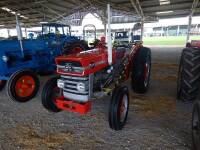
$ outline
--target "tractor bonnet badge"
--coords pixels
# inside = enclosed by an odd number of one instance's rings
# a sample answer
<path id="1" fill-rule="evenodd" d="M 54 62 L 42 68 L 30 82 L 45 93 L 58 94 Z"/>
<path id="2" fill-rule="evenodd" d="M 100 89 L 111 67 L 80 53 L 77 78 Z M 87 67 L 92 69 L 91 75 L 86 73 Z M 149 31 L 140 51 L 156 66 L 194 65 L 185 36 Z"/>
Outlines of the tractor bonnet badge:
<path id="1" fill-rule="evenodd" d="M 73 67 L 72 69 L 72 64 L 70 63 L 66 63 L 65 66 L 65 71 L 72 71 Z"/>

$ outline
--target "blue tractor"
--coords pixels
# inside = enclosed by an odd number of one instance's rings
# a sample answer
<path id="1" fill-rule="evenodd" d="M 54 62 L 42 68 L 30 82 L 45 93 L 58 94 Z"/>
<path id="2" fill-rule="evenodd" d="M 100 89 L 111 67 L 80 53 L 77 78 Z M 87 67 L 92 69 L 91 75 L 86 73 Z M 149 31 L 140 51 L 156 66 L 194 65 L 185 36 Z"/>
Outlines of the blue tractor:
<path id="1" fill-rule="evenodd" d="M 76 37 L 71 35 L 70 30 L 70 26 L 66 26 L 61 24 L 51 23 L 47 24 L 42 24 L 42 32 L 35 40 L 31 35 L 31 39 L 24 39 L 20 38 L 16 39 L 0 41 L 0 90 L 3 89 L 7 81 L 7 86 L 6 90 L 11 100 L 19 102 L 26 102 L 30 100 L 35 97 L 39 89 L 40 83 L 38 78 L 38 74 L 49 72 L 54 72 L 56 69 L 55 61 L 55 57 L 62 55 L 66 55 L 79 52 L 84 50 L 85 43 Z"/>

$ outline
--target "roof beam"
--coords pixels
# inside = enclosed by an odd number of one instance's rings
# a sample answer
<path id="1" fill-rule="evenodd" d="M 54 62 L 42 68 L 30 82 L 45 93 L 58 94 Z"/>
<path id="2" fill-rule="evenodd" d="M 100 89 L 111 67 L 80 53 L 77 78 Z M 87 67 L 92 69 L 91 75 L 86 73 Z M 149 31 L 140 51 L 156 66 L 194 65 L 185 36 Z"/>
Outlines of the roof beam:
<path id="1" fill-rule="evenodd" d="M 189 3 L 182 3 L 170 5 L 162 5 L 155 7 L 156 6 L 152 7 L 147 7 L 143 8 L 143 11 L 146 13 L 160 12 L 167 11 L 179 10 L 186 9 L 191 7 L 191 2 L 187 2 Z"/>
<path id="2" fill-rule="evenodd" d="M 191 10 L 191 14 L 190 15 L 192 16 L 194 14 L 199 3 L 199 0 L 194 0 L 192 6 Z"/>
<path id="3" fill-rule="evenodd" d="M 144 14 L 140 4 L 139 0 L 130 0 L 131 4 L 137 13 L 141 18 L 144 18 Z"/>

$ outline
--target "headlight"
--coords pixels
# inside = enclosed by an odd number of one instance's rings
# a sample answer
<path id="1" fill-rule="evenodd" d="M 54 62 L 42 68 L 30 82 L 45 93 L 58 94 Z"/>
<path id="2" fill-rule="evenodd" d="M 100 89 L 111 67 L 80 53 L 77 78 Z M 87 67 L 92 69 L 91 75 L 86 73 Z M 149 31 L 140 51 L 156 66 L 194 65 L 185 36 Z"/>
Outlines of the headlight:
<path id="1" fill-rule="evenodd" d="M 64 81 L 62 80 L 57 80 L 57 86 L 62 89 L 64 88 Z"/>
<path id="2" fill-rule="evenodd" d="M 84 83 L 80 82 L 77 84 L 77 90 L 80 92 L 85 92 L 86 88 Z"/>
<path id="3" fill-rule="evenodd" d="M 9 58 L 8 57 L 4 55 L 3 57 L 2 55 L 2 59 L 4 62 L 8 62 Z"/>

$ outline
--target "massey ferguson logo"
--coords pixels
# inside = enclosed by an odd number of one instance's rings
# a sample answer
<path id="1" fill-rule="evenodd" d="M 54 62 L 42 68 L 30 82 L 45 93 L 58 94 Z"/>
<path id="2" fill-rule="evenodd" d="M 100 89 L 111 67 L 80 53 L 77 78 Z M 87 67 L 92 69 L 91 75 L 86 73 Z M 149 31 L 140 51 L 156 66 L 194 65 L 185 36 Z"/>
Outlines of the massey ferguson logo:
<path id="1" fill-rule="evenodd" d="M 73 68 L 71 63 L 66 63 L 65 65 L 65 69 L 63 70 L 68 71 L 72 71 Z"/>

